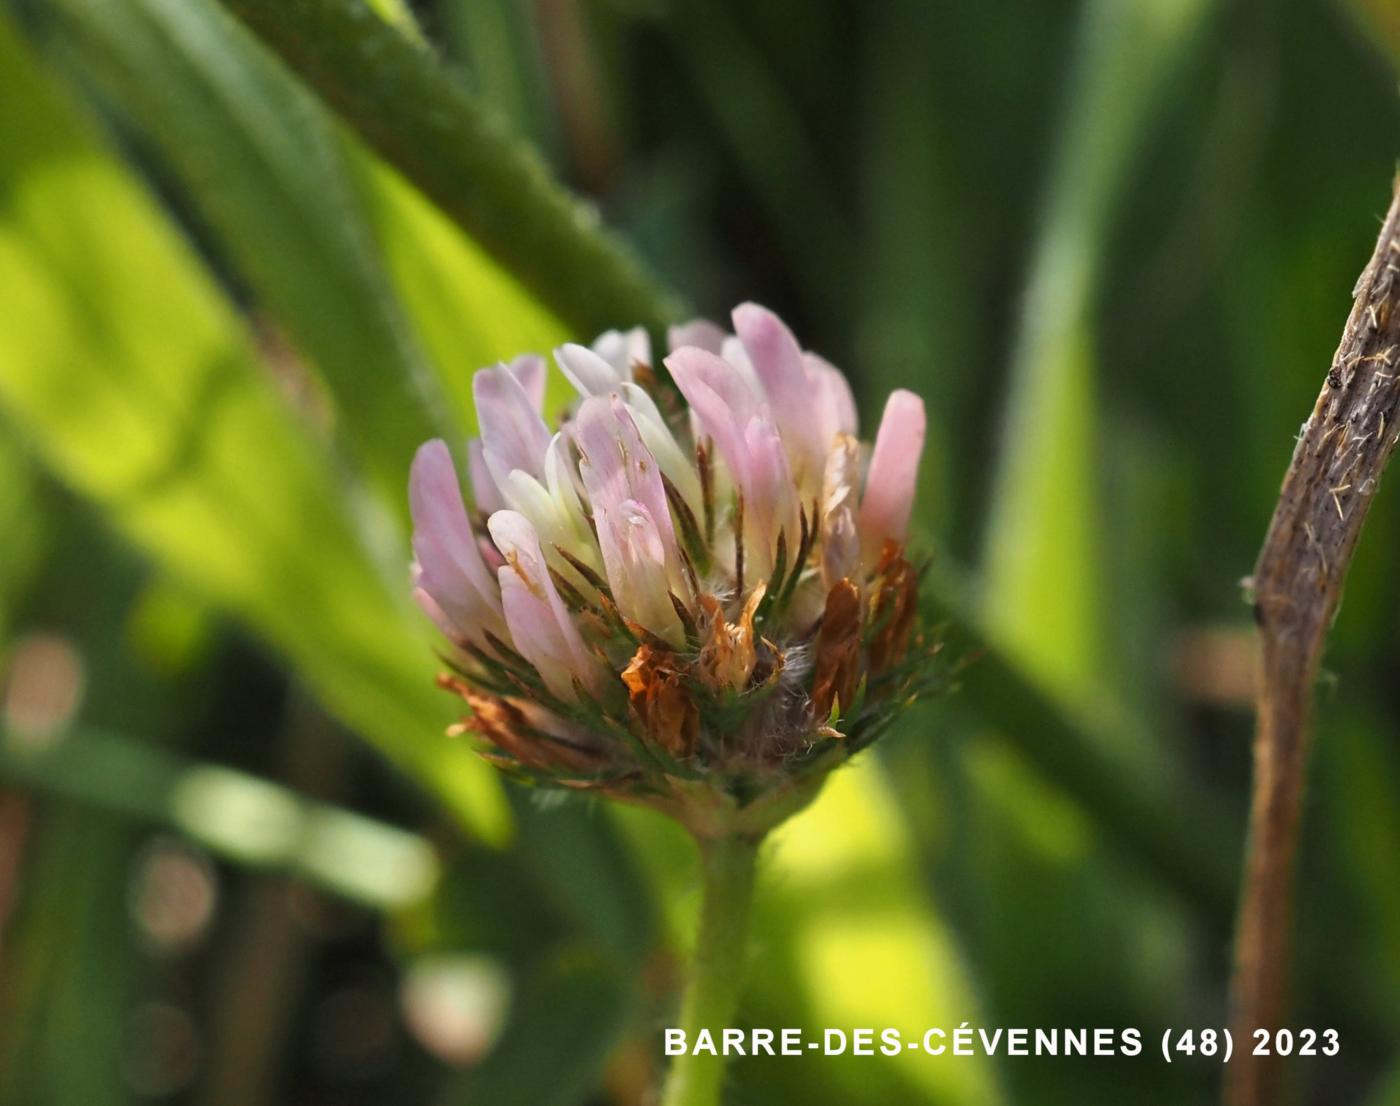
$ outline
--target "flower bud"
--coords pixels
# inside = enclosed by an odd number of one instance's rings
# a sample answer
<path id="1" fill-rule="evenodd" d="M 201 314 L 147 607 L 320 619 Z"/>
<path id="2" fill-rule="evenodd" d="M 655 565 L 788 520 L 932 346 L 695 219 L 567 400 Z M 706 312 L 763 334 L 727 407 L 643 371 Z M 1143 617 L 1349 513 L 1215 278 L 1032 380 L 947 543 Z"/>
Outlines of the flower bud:
<path id="1" fill-rule="evenodd" d="M 410 474 L 415 597 L 449 641 L 443 686 L 462 697 L 473 712 L 455 730 L 475 735 L 492 761 L 534 783 L 593 789 L 667 810 L 701 833 L 742 824 L 759 832 L 811 794 L 829 769 L 875 738 L 904 705 L 933 684 L 932 647 L 918 633 L 918 573 L 904 556 L 925 425 L 922 401 L 906 390 L 890 396 L 868 462 L 858 441 L 855 405 L 843 374 L 802 347 L 785 324 L 763 307 L 746 303 L 733 312 L 734 335 L 704 320 L 672 328 L 664 375 L 654 367 L 645 331 L 607 332 L 591 347 L 564 345 L 553 356 L 581 396 L 553 430 L 542 417 L 545 362 L 531 355 L 477 373 L 472 385 L 483 432 L 465 448 L 477 519 L 469 514 L 447 445 L 437 440 L 421 447 Z"/>

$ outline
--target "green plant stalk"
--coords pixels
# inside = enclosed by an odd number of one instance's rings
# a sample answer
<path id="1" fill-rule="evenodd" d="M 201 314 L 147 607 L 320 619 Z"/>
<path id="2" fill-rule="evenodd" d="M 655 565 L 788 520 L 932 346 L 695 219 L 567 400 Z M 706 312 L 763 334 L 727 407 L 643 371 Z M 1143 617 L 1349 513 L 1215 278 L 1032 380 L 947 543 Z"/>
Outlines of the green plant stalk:
<path id="1" fill-rule="evenodd" d="M 552 180 L 535 152 L 508 132 L 495 115 L 468 92 L 421 41 L 384 22 L 363 0 L 221 0 L 248 27 L 373 147 L 580 335 L 590 336 L 606 328 L 641 324 L 658 333 L 681 313 L 679 304 L 617 239 L 604 232 L 594 211 Z"/>
<path id="2" fill-rule="evenodd" d="M 675 1058 L 664 1088 L 660 1106 L 719 1106 L 726 1061 L 724 1055 L 695 1054 L 694 1047 L 698 1033 L 707 1029 L 719 1045 L 722 1030 L 732 1023 L 743 978 L 757 854 L 761 840 L 739 834 L 716 837 L 697 837 L 701 863 L 702 895 L 699 925 L 687 984 L 680 1008 L 679 1027 L 685 1031 L 686 1051 Z"/>

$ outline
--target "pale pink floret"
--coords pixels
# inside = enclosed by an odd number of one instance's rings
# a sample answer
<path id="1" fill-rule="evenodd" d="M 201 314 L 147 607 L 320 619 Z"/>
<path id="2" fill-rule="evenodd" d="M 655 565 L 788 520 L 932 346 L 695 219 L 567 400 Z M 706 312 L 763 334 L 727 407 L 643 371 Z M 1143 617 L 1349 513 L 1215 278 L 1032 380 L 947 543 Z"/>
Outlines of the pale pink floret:
<path id="1" fill-rule="evenodd" d="M 670 599 L 674 585 L 667 567 L 668 551 L 654 515 L 639 500 L 627 499 L 614 505 L 597 508 L 595 516 L 610 586 L 619 611 L 630 620 L 679 647 L 684 644 L 684 630 Z"/>
<path id="2" fill-rule="evenodd" d="M 675 537 L 660 471 L 654 455 L 644 443 L 631 413 L 618 395 L 590 397 L 583 402 L 576 417 L 574 433 L 581 455 L 579 470 L 593 507 L 614 507 L 625 499 L 634 499 L 642 503 L 652 515 L 668 551 L 674 549 Z"/>
<path id="3" fill-rule="evenodd" d="M 746 474 L 745 539 L 749 549 L 746 583 L 763 582 L 773 568 L 779 536 L 784 533 L 789 550 L 795 549 L 799 533 L 799 506 L 787 452 L 777 428 L 766 417 L 755 415 L 745 429 L 745 444 L 748 454 L 748 470 Z"/>
<path id="4" fill-rule="evenodd" d="M 717 324 L 707 319 L 697 319 L 689 322 L 668 328 L 668 348 L 672 351 L 685 347 L 696 347 L 717 354 L 721 353 L 724 341 L 728 336 L 727 332 Z"/>
<path id="5" fill-rule="evenodd" d="M 857 435 L 858 431 L 857 411 L 853 395 L 844 375 L 834 366 L 816 354 L 806 353 L 803 358 L 811 390 L 812 416 L 816 425 L 824 454 L 832 448 L 832 442 L 837 434 Z"/>
<path id="6" fill-rule="evenodd" d="M 536 411 L 542 411 L 546 387 L 547 364 L 545 358 L 539 355 L 526 353 L 518 356 L 510 361 L 506 366 L 522 387 Z"/>
<path id="7" fill-rule="evenodd" d="M 441 628 L 444 621 L 452 628 L 446 632 L 457 641 L 479 637 L 482 628 L 498 633 L 505 630 L 498 588 L 484 561 L 465 510 L 461 490 L 449 450 L 443 440 L 431 440 L 418 449 L 410 472 L 410 506 L 414 527 L 413 545 L 416 559 L 415 588 L 420 604 Z"/>
<path id="8" fill-rule="evenodd" d="M 528 411 L 533 410 L 537 416 L 543 405 L 546 383 L 546 364 L 544 358 L 533 354 L 523 354 L 493 369 L 481 369 L 473 378 L 473 391 L 475 396 L 479 380 L 488 402 L 488 410 L 482 413 L 484 418 L 489 417 L 494 427 L 497 414 L 494 405 L 496 396 L 502 389 L 503 383 L 493 375 L 503 371 L 515 378 L 525 401 L 522 406 L 519 393 L 510 396 L 512 410 L 523 406 L 528 410 L 515 412 L 515 418 L 528 420 Z M 487 515 L 507 505 L 487 460 L 485 443 L 480 436 L 467 441 L 468 461 L 468 474 L 475 502 L 479 510 Z M 508 459 L 496 465 L 498 470 L 509 463 Z"/>
<path id="9" fill-rule="evenodd" d="M 887 401 L 868 468 L 858 520 L 863 556 L 868 563 L 877 558 L 886 539 L 902 543 L 907 536 L 914 499 L 918 468 L 926 431 L 924 404 L 916 394 L 902 389 L 892 393 Z"/>
<path id="10" fill-rule="evenodd" d="M 762 388 L 763 397 L 783 438 L 793 475 L 802 486 L 819 483 L 829 441 L 821 441 L 813 415 L 813 395 L 802 350 L 789 328 L 772 312 L 756 304 L 746 302 L 732 312 L 735 329 Z"/>
<path id="11" fill-rule="evenodd" d="M 632 415 L 618 394 L 591 397 L 583 401 L 575 421 L 574 433 L 581 455 L 579 468 L 594 514 L 599 542 L 611 589 L 622 613 L 655 633 L 672 637 L 680 626 L 668 595 L 672 591 L 688 598 L 673 524 L 657 460 L 643 440 Z"/>
<path id="12" fill-rule="evenodd" d="M 507 562 L 497 572 L 505 618 L 513 647 L 536 668 L 551 693 L 566 701 L 575 701 L 574 679 L 590 693 L 597 693 L 604 677 L 600 660 L 589 651 L 564 604 L 547 569 L 536 532 L 527 519 L 516 511 L 505 510 L 494 513 L 488 521 L 490 535 Z"/>
<path id="13" fill-rule="evenodd" d="M 760 397 L 741 372 L 726 358 L 697 347 L 683 347 L 670 354 L 664 362 L 679 389 L 702 423 L 704 431 L 719 443 L 720 437 L 735 431 L 741 432 L 751 417 L 759 412 Z"/>
<path id="14" fill-rule="evenodd" d="M 478 371 L 473 378 L 473 393 L 482 433 L 484 463 L 498 490 L 503 488 L 510 473 L 517 469 L 537 478 L 543 474 L 543 463 L 552 435 L 542 418 L 534 398 L 510 367 L 502 365 Z"/>
<path id="15" fill-rule="evenodd" d="M 476 506 L 484 515 L 488 515 L 502 508 L 506 505 L 486 463 L 484 444 L 480 438 L 474 438 L 467 441 L 467 473 Z"/>
<path id="16" fill-rule="evenodd" d="M 735 367 L 725 359 L 697 348 L 681 348 L 669 356 L 664 362 L 695 415 L 702 432 L 711 438 L 744 502 L 745 571 L 749 582 L 764 580 L 773 567 L 777 536 L 784 531 L 790 544 L 796 543 L 798 533 L 797 492 L 793 482 L 786 445 L 767 408 Z"/>
<path id="17" fill-rule="evenodd" d="M 631 381 L 630 369 L 622 370 L 590 348 L 578 344 L 570 343 L 557 348 L 554 353 L 556 362 L 566 377 L 582 396 L 604 395 L 616 389 L 625 381 Z"/>

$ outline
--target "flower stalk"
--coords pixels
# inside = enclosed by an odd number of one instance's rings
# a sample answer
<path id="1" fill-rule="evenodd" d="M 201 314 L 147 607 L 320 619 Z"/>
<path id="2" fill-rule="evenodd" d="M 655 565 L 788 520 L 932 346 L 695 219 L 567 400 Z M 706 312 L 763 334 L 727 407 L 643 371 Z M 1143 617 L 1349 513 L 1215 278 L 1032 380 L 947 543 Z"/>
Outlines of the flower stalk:
<path id="1" fill-rule="evenodd" d="M 762 839 L 733 833 L 718 837 L 697 837 L 702 889 L 699 923 L 687 982 L 680 1008 L 678 1026 L 685 1032 L 686 1050 L 674 1058 L 661 1100 L 662 1106 L 719 1106 L 726 1061 L 723 1051 L 697 1053 L 693 1046 L 701 1031 L 708 1031 L 718 1045 L 724 1028 L 732 1025 L 743 980 L 757 855 Z"/>

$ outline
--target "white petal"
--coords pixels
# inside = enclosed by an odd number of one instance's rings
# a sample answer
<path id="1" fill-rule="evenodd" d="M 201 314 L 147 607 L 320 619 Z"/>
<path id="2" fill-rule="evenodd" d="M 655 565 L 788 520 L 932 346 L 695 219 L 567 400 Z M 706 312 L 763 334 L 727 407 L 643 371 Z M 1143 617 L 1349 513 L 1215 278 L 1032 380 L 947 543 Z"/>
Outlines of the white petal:
<path id="1" fill-rule="evenodd" d="M 556 348 L 554 355 L 556 362 L 565 376 L 581 395 L 585 396 L 606 394 L 614 389 L 625 379 L 630 379 L 630 374 L 624 378 L 616 366 L 589 348 L 573 343 Z"/>

